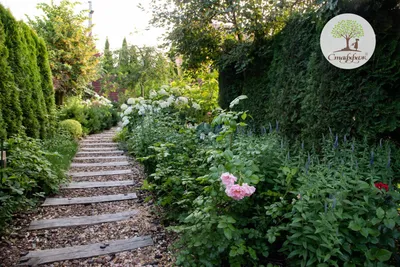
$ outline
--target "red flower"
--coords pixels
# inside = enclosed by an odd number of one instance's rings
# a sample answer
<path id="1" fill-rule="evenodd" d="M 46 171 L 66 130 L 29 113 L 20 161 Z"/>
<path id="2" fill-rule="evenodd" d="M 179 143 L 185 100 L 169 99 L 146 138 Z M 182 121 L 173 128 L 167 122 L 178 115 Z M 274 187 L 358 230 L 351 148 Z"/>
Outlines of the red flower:
<path id="1" fill-rule="evenodd" d="M 377 182 L 379 183 L 375 183 L 375 187 L 381 190 L 382 190 L 382 188 L 386 190 L 387 193 L 389 190 L 389 189 L 388 185 L 381 182 Z"/>

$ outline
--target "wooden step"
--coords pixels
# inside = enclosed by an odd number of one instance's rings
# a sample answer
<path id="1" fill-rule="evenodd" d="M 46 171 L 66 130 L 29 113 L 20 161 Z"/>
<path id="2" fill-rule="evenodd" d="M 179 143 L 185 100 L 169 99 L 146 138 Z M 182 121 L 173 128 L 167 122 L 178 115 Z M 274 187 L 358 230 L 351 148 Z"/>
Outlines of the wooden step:
<path id="1" fill-rule="evenodd" d="M 89 143 L 93 144 L 94 143 L 111 143 L 112 141 L 113 140 L 109 138 L 105 139 L 103 138 L 99 139 L 100 138 L 96 139 L 86 139 L 79 141 L 82 143 L 87 143 L 85 144 Z"/>
<path id="2" fill-rule="evenodd" d="M 83 141 L 79 143 L 81 144 L 79 145 L 86 146 L 116 146 L 117 144 L 118 143 L 108 142 L 96 143 L 90 142 L 86 143 Z"/>
<path id="3" fill-rule="evenodd" d="M 89 151 L 89 152 L 92 151 L 119 151 L 115 149 L 117 148 L 112 147 L 100 147 L 96 148 L 90 147 L 82 147 L 81 146 L 80 151 L 84 152 Z"/>
<path id="4" fill-rule="evenodd" d="M 96 167 L 110 167 L 125 166 L 129 166 L 130 164 L 130 163 L 126 161 L 122 161 L 120 162 L 111 162 L 93 163 L 73 163 L 69 166 L 75 168 L 84 168 L 89 167 L 87 168 Z"/>
<path id="5" fill-rule="evenodd" d="M 125 152 L 121 150 L 115 150 L 113 151 L 106 151 L 90 152 L 79 152 L 75 154 L 77 155 L 87 155 L 104 154 L 122 154 Z"/>
<path id="6" fill-rule="evenodd" d="M 125 156 L 104 156 L 102 157 L 76 157 L 75 156 L 74 161 L 77 160 L 94 160 L 92 159 L 101 160 L 106 160 L 121 159 L 125 160 L 129 159 Z"/>
<path id="7" fill-rule="evenodd" d="M 67 185 L 61 186 L 62 189 L 78 189 L 91 188 L 110 187 L 126 186 L 130 186 L 136 184 L 131 180 L 126 180 L 122 181 L 118 181 L 98 182 L 72 182 Z"/>
<path id="8" fill-rule="evenodd" d="M 138 212 L 136 209 L 131 211 L 127 211 L 118 213 L 110 214 L 106 214 L 91 216 L 68 217 L 55 219 L 42 220 L 32 221 L 28 229 L 29 230 L 50 229 L 57 228 L 70 227 L 92 225 L 113 222 L 118 221 L 127 220 L 134 217 Z"/>
<path id="9" fill-rule="evenodd" d="M 89 172 L 72 172 L 68 173 L 69 176 L 74 177 L 82 177 L 101 176 L 105 176 L 118 175 L 131 174 L 133 173 L 132 170 L 128 169 L 126 170 L 113 170 L 107 171 Z"/>
<path id="10" fill-rule="evenodd" d="M 85 204 L 96 203 L 107 202 L 120 201 L 127 200 L 136 199 L 137 197 L 136 193 L 131 193 L 127 194 L 105 195 L 89 197 L 66 198 L 47 198 L 43 204 L 40 206 L 47 206 L 68 205 L 74 205 Z"/>
<path id="11" fill-rule="evenodd" d="M 136 237 L 128 239 L 116 240 L 93 244 L 55 249 L 32 251 L 27 254 L 27 255 L 20 258 L 20 266 L 35 266 L 41 264 L 50 263 L 60 261 L 87 258 L 103 255 L 116 253 L 125 251 L 129 251 L 141 247 L 152 246 L 154 243 L 150 236 L 145 236 L 141 237 Z"/>

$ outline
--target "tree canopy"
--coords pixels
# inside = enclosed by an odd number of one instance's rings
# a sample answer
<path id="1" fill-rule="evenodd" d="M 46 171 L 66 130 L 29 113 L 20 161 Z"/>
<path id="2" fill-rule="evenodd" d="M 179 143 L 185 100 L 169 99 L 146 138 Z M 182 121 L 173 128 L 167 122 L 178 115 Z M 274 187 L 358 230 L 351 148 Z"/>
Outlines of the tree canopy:
<path id="1" fill-rule="evenodd" d="M 185 56 L 186 65 L 195 68 L 200 66 L 202 62 L 213 60 L 219 60 L 226 40 L 231 40 L 238 43 L 249 42 L 264 38 L 266 36 L 274 34 L 282 29 L 286 20 L 292 12 L 305 10 L 310 8 L 314 8 L 314 0 L 292 0 L 282 1 L 260 0 L 208 0 L 204 1 L 190 0 L 185 1 L 175 0 L 163 1 L 165 0 L 152 0 L 153 17 L 152 24 L 158 26 L 169 27 L 169 32 L 166 37 L 175 53 L 181 54 Z"/>
<path id="2" fill-rule="evenodd" d="M 95 45 L 94 39 L 91 34 L 91 28 L 83 24 L 88 20 L 87 11 L 82 11 L 76 14 L 74 10 L 79 3 L 66 0 L 62 0 L 58 6 L 52 0 L 50 4 L 42 3 L 38 4 L 37 8 L 43 11 L 44 15 L 40 17 L 36 15 L 35 19 L 29 19 L 29 23 L 36 31 L 45 40 L 49 53 L 50 64 L 53 75 L 57 104 L 62 104 L 64 95 L 68 94 L 73 95 L 80 94 L 89 83 L 97 78 L 97 66 L 98 60 L 96 56 L 97 52 Z"/>

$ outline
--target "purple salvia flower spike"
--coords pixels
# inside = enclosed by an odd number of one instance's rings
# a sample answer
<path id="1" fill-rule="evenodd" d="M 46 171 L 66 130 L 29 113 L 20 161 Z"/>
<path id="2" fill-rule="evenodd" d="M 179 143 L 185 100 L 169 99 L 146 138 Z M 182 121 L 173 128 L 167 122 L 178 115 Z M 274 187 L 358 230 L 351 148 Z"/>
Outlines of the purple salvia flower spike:
<path id="1" fill-rule="evenodd" d="M 370 163 L 371 167 L 374 163 L 374 153 L 375 152 L 371 151 L 371 156 Z"/>

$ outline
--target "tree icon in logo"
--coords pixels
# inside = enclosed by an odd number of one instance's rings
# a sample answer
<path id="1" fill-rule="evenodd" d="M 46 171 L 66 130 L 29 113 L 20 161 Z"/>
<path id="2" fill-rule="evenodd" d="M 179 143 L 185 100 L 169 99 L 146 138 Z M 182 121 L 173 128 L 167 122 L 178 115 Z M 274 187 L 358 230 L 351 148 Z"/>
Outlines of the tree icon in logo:
<path id="1" fill-rule="evenodd" d="M 361 24 L 354 20 L 341 20 L 333 28 L 331 33 L 334 38 L 344 38 L 346 41 L 346 47 L 340 50 L 339 50 L 335 52 L 344 51 L 353 51 L 362 52 L 358 50 L 358 46 L 359 38 L 363 36 L 364 36 L 364 31 Z M 356 38 L 354 43 L 351 44 L 354 48 L 355 49 L 351 49 L 350 46 L 350 41 L 352 38 Z"/>

